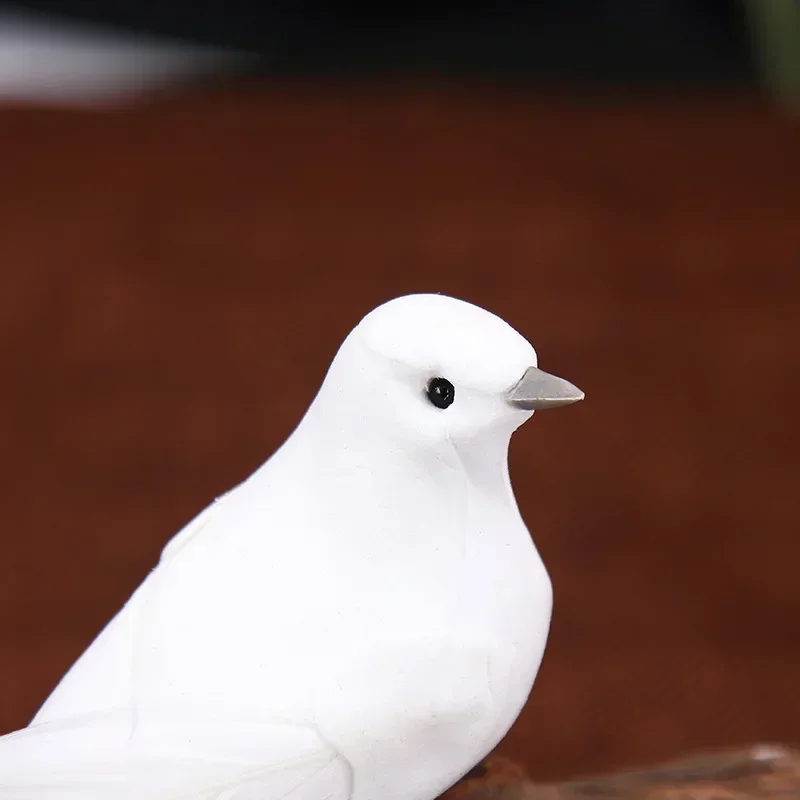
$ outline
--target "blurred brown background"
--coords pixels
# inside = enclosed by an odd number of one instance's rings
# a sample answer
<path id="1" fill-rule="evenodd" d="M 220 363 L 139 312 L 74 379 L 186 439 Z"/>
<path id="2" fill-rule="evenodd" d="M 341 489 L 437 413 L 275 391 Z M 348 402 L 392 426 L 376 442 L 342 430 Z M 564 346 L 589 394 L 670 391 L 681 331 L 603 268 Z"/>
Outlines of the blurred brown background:
<path id="1" fill-rule="evenodd" d="M 1 110 L 0 256 L 2 555 L 0 563 L 0 732 L 24 725 L 68 666 L 147 573 L 168 537 L 210 500 L 244 478 L 281 443 L 308 405 L 340 340 L 369 308 L 401 292 L 442 291 L 482 305 L 503 316 L 534 342 L 542 365 L 586 389 L 585 404 L 536 418 L 515 436 L 511 470 L 521 508 L 553 577 L 556 601 L 550 644 L 531 701 L 501 750 L 521 760 L 537 778 L 559 777 L 658 759 L 705 747 L 761 741 L 800 742 L 800 531 L 798 527 L 797 372 L 800 354 L 800 123 L 762 101 L 736 92 L 593 98 L 522 88 L 473 88 L 388 82 L 373 86 L 293 82 L 173 97 L 152 105 L 106 112 Z"/>

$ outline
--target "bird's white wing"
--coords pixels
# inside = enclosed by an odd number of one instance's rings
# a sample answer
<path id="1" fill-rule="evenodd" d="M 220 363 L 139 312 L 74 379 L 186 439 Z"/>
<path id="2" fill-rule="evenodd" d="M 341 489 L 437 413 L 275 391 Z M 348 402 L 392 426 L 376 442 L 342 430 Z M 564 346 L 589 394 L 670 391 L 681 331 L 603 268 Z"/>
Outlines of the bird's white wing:
<path id="1" fill-rule="evenodd" d="M 311 728 L 280 723 L 234 722 L 208 718 L 148 714 L 144 719 L 129 711 L 112 711 L 35 725 L 0 738 L 0 800 L 346 800 L 350 797 L 351 777 L 350 765 Z"/>
<path id="2" fill-rule="evenodd" d="M 164 563 L 176 555 L 183 547 L 209 524 L 227 498 L 231 496 L 235 489 L 228 492 L 218 497 L 171 538 L 164 547 L 162 551 L 160 562 Z"/>
<path id="3" fill-rule="evenodd" d="M 133 693 L 134 629 L 147 579 L 68 671 L 34 717 L 34 724 L 70 717 L 100 708 L 118 707 L 129 703 Z M 226 500 L 236 490 L 232 490 L 217 498 L 173 536 L 162 550 L 159 564 L 167 564 L 185 546 L 212 523 Z"/>

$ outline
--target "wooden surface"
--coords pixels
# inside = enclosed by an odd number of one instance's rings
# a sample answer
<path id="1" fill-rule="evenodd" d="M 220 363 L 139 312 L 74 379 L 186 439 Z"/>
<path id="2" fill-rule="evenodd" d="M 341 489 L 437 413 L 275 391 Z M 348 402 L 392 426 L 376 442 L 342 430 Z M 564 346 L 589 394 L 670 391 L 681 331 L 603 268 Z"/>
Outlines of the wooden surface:
<path id="1" fill-rule="evenodd" d="M 542 784 L 531 780 L 517 764 L 501 757 L 492 758 L 443 796 L 443 800 L 595 800 L 600 797 L 609 800 L 755 800 L 770 798 L 793 800 L 800 797 L 800 753 L 780 746 L 762 745 L 744 749 L 696 755 L 643 769 L 558 783 Z"/>
<path id="2" fill-rule="evenodd" d="M 367 89 L 296 85 L 169 100 L 159 106 L 104 115 L 0 110 L 0 322 L 2 537 L 0 568 L 0 730 L 24 725 L 54 683 L 145 575 L 168 537 L 214 497 L 241 480 L 277 447 L 303 413 L 342 337 L 366 310 L 396 293 L 441 290 L 484 305 L 508 319 L 537 345 L 542 366 L 580 384 L 588 399 L 578 407 L 539 415 L 514 438 L 511 468 L 520 506 L 553 577 L 556 600 L 551 640 L 533 697 L 501 750 L 543 781 L 655 762 L 695 749 L 800 739 L 800 531 L 798 527 L 798 369 L 800 354 L 800 127 L 747 99 L 706 97 L 584 101 L 530 92 L 377 86 Z"/>

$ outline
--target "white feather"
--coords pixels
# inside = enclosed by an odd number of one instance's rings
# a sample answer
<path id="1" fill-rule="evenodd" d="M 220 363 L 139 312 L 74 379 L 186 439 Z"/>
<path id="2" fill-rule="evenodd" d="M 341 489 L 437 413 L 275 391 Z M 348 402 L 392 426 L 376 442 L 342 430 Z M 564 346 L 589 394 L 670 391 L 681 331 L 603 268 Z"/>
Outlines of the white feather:
<path id="1" fill-rule="evenodd" d="M 350 793 L 350 766 L 311 729 L 298 726 L 229 721 L 182 714 L 178 717 L 154 713 L 142 717 L 130 711 L 92 714 L 33 726 L 0 738 L 0 797 L 4 800 L 213 800 L 254 797 L 265 798 L 319 798 L 328 796 L 333 800 L 346 800 Z"/>

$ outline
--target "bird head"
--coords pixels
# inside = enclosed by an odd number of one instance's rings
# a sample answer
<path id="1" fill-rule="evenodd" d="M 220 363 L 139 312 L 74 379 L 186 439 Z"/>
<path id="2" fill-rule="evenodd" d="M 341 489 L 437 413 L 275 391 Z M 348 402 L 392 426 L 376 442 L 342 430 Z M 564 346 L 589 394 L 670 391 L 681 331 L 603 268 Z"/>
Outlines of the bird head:
<path id="1" fill-rule="evenodd" d="M 581 400 L 585 396 L 575 385 L 538 369 L 536 351 L 525 338 L 501 318 L 475 305 L 440 294 L 417 294 L 398 297 L 374 309 L 356 326 L 337 353 L 321 390 L 328 423 L 348 431 L 350 435 L 374 437 L 383 435 L 406 446 L 435 446 L 445 442 L 456 445 L 483 439 L 495 432 L 508 436 L 537 410 L 562 406 Z"/>

